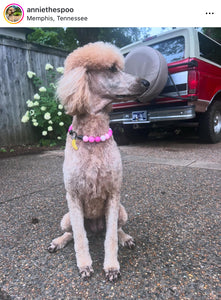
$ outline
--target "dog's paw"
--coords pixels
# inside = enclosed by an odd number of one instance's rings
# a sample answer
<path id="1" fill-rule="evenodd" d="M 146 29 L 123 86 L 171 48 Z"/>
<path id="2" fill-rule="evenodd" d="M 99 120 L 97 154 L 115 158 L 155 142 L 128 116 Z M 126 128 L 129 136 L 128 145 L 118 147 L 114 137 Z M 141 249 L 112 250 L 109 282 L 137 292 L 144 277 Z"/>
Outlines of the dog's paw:
<path id="1" fill-rule="evenodd" d="M 48 248 L 47 248 L 50 253 L 55 253 L 58 249 L 58 245 L 57 245 L 52 242 L 49 246 Z"/>
<path id="2" fill-rule="evenodd" d="M 105 270 L 105 274 L 106 280 L 110 281 L 111 282 L 116 282 L 120 277 L 120 270 L 118 269 L 110 268 L 109 270 Z"/>
<path id="3" fill-rule="evenodd" d="M 87 266 L 85 267 L 79 268 L 80 275 L 83 280 L 86 280 L 91 277 L 94 272 L 93 268 L 91 266 Z"/>
<path id="4" fill-rule="evenodd" d="M 124 246 L 132 250 L 133 249 L 135 248 L 136 244 L 133 238 L 131 238 L 126 241 L 125 242 Z"/>

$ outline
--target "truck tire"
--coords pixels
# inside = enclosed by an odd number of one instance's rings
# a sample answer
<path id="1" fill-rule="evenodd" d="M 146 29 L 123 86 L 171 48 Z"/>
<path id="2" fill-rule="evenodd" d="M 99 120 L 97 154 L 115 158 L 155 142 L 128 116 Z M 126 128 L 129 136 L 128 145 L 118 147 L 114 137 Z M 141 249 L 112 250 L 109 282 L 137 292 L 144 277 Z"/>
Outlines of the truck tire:
<path id="1" fill-rule="evenodd" d="M 199 121 L 199 133 L 201 140 L 202 140 L 209 143 L 216 143 L 221 141 L 221 101 L 217 101 L 211 104 L 211 105 L 205 113 L 201 114 Z"/>
<path id="2" fill-rule="evenodd" d="M 166 60 L 162 54 L 158 51 L 150 47 L 146 46 L 142 46 L 134 49 L 126 56 L 125 61 L 125 72 L 139 77 L 147 80 L 150 84 L 148 89 L 144 94 L 140 96 L 138 100 L 141 102 L 148 102 L 157 97 L 165 86 L 168 79 L 168 68 Z"/>

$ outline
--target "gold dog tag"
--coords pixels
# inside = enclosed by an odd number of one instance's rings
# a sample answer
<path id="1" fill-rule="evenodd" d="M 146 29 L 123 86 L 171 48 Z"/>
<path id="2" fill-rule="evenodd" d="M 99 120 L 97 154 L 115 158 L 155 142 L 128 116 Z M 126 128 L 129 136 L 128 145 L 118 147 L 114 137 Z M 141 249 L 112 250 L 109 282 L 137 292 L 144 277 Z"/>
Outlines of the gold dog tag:
<path id="1" fill-rule="evenodd" d="M 75 148 L 73 149 L 77 151 L 78 149 L 77 145 L 76 144 L 76 139 L 72 139 L 72 147 Z"/>

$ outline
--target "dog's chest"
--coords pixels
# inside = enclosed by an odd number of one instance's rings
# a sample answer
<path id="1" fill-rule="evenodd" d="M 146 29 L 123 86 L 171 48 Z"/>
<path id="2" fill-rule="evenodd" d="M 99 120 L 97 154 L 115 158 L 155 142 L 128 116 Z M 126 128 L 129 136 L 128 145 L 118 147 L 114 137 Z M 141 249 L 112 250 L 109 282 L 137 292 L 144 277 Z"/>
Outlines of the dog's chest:
<path id="1" fill-rule="evenodd" d="M 95 152 L 83 151 L 76 153 L 74 157 L 70 160 L 69 154 L 65 155 L 64 170 L 64 177 L 66 190 L 81 201 L 83 205 L 85 217 L 92 218 L 99 217 L 104 214 L 105 204 L 108 198 L 112 196 L 115 193 L 120 193 L 121 180 L 122 176 L 121 158 L 118 149 L 113 149 L 117 152 L 109 151 L 97 151 Z"/>

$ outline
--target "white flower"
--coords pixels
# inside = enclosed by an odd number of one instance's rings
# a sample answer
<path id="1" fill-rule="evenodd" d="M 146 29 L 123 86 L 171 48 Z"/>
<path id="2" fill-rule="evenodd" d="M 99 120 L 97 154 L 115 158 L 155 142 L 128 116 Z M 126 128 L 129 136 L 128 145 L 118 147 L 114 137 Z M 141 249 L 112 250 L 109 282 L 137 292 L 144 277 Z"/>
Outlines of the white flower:
<path id="1" fill-rule="evenodd" d="M 37 122 L 37 120 L 33 118 L 32 121 L 33 123 Z"/>
<path id="2" fill-rule="evenodd" d="M 59 125 L 60 126 L 64 126 L 64 122 L 60 122 Z"/>
<path id="3" fill-rule="evenodd" d="M 34 110 L 30 110 L 30 116 L 34 115 L 35 111 L 34 113 Z"/>
<path id="4" fill-rule="evenodd" d="M 36 76 L 36 73 L 32 72 L 33 71 L 29 71 L 28 70 L 27 75 L 30 79 L 34 76 Z"/>
<path id="5" fill-rule="evenodd" d="M 54 88 L 55 90 L 56 88 L 56 87 L 54 83 L 50 83 L 50 86 Z"/>
<path id="6" fill-rule="evenodd" d="M 50 112 L 49 114 L 48 112 L 44 114 L 44 119 L 47 120 L 51 119 L 51 117 Z"/>
<path id="7" fill-rule="evenodd" d="M 29 121 L 29 118 L 26 114 L 22 117 L 21 122 L 24 123 L 25 123 Z"/>
<path id="8" fill-rule="evenodd" d="M 37 101 L 36 100 L 33 104 L 35 105 L 33 106 L 39 106 L 39 102 Z"/>
<path id="9" fill-rule="evenodd" d="M 57 114 L 59 116 L 63 115 L 61 114 L 63 113 L 59 111 Z"/>
<path id="10" fill-rule="evenodd" d="M 44 136 L 48 135 L 47 134 L 47 131 L 43 131 L 42 134 Z"/>
<path id="11" fill-rule="evenodd" d="M 59 140 L 61 140 L 61 137 L 59 136 L 56 138 Z"/>
<path id="12" fill-rule="evenodd" d="M 48 90 L 44 87 L 40 87 L 39 90 L 41 92 L 46 92 Z"/>
<path id="13" fill-rule="evenodd" d="M 51 119 L 50 121 L 49 119 L 48 124 L 51 124 L 52 126 L 53 123 Z"/>
<path id="14" fill-rule="evenodd" d="M 59 104 L 58 107 L 58 109 L 62 110 L 63 109 L 63 105 L 61 104 Z"/>
<path id="15" fill-rule="evenodd" d="M 30 108 L 34 106 L 34 103 L 31 101 L 29 100 L 26 102 L 28 107 Z"/>
<path id="16" fill-rule="evenodd" d="M 34 122 L 33 125 L 33 126 L 37 127 L 38 126 L 38 122 Z"/>
<path id="17" fill-rule="evenodd" d="M 63 75 L 64 71 L 64 68 L 63 67 L 60 67 L 56 68 L 56 69 L 58 73 L 62 73 Z"/>
<path id="18" fill-rule="evenodd" d="M 48 129 L 48 131 L 53 131 L 53 127 L 51 126 L 49 126 Z"/>
<path id="19" fill-rule="evenodd" d="M 35 101 L 36 100 L 39 100 L 40 98 L 40 96 L 37 92 L 34 96 Z"/>
<path id="20" fill-rule="evenodd" d="M 51 64 L 47 63 L 45 66 L 45 70 L 49 70 L 54 68 L 53 67 Z"/>
<path id="21" fill-rule="evenodd" d="M 43 105 L 40 109 L 42 110 L 40 111 L 45 111 L 46 109 L 45 105 L 44 107 Z"/>

